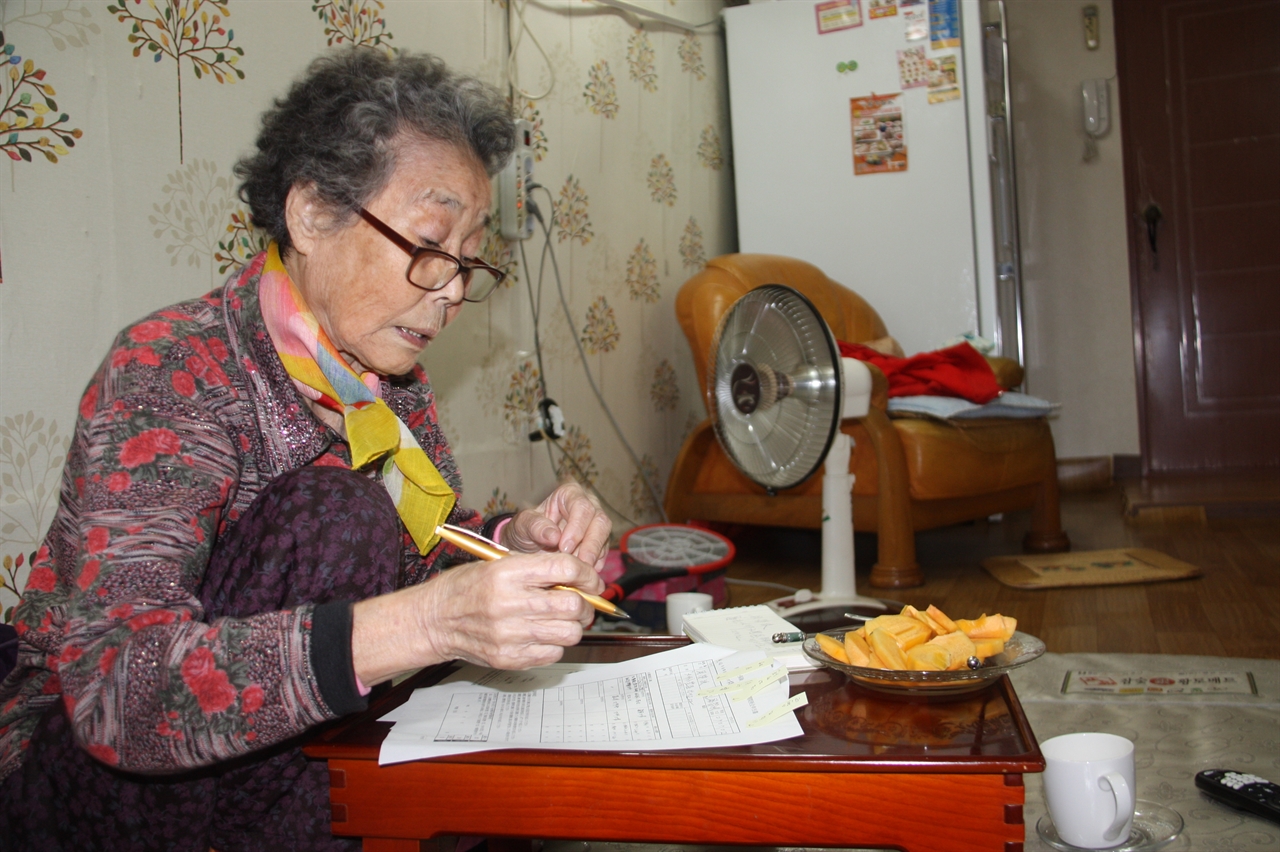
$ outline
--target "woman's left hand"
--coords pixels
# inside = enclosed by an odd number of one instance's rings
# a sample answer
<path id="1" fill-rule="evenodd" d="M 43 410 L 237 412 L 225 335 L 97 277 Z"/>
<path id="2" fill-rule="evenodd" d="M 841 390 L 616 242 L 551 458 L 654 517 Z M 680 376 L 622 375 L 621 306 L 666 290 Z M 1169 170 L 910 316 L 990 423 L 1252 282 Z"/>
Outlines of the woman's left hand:
<path id="1" fill-rule="evenodd" d="M 535 509 L 520 511 L 502 531 L 502 543 L 510 549 L 523 552 L 552 551 L 571 553 L 582 561 L 595 566 L 597 571 L 602 570 L 612 524 L 593 495 L 577 482 L 567 482 L 558 487 Z"/>

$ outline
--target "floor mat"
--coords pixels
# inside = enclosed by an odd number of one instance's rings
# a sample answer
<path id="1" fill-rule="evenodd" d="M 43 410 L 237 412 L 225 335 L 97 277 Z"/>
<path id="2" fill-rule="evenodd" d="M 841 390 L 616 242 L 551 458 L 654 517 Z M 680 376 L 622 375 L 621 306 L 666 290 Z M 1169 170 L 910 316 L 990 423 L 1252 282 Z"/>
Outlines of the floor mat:
<path id="1" fill-rule="evenodd" d="M 1143 548 L 1118 549 L 1056 554 L 995 557 L 984 560 L 982 566 L 1002 584 L 1018 588 L 1029 589 L 1144 583 L 1189 578 L 1201 575 L 1199 568 L 1155 550 Z"/>

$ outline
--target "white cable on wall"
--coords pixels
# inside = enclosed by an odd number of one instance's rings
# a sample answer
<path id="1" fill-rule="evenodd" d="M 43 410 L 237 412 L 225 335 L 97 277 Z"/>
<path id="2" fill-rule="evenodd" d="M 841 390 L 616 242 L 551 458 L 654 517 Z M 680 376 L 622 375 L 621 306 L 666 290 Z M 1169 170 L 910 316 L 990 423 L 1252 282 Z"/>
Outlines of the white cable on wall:
<path id="1" fill-rule="evenodd" d="M 512 90 L 532 101 L 544 99 L 554 90 L 556 79 L 555 72 L 548 55 L 525 20 L 524 14 L 529 2 L 548 11 L 561 14 L 583 9 L 581 3 L 574 5 L 555 5 L 545 0 L 508 0 L 506 17 L 509 47 L 506 76 Z M 550 78 L 545 91 L 535 95 L 520 86 L 517 55 L 521 41 L 526 33 L 540 55 Z M 626 14 L 649 19 L 693 33 L 700 29 L 720 25 L 720 18 L 697 24 L 691 24 L 672 16 L 650 10 L 625 0 L 590 0 L 595 6 L 615 9 Z M 511 16 L 513 12 L 518 19 L 518 27 L 512 27 Z"/>
<path id="2" fill-rule="evenodd" d="M 507 11 L 508 38 L 510 45 L 507 66 L 507 79 L 513 90 L 531 101 L 536 101 L 547 97 L 553 90 L 556 82 L 554 70 L 547 54 L 525 21 L 524 11 L 530 1 L 508 0 Z M 546 90 L 539 94 L 532 94 L 520 86 L 518 77 L 517 52 L 523 36 L 526 32 L 539 53 L 548 72 L 549 80 Z M 519 20 L 519 27 L 513 31 L 510 18 L 513 10 Z"/>
<path id="3" fill-rule="evenodd" d="M 695 32 L 699 29 L 720 24 L 720 18 L 698 24 L 691 24 L 675 17 L 656 12 L 640 6 L 627 0 L 591 0 L 597 4 L 612 7 L 635 15 L 655 20 L 691 32 Z"/>
<path id="4" fill-rule="evenodd" d="M 604 12 L 611 9 L 640 18 L 654 21 L 691 32 L 710 27 L 719 26 L 721 22 L 719 17 L 700 23 L 693 24 L 673 16 L 664 14 L 639 5 L 628 0 L 557 0 L 529 0 L 537 7 L 556 13 Z"/>
<path id="5" fill-rule="evenodd" d="M 533 323 L 534 344 L 539 373 L 539 383 L 542 399 L 549 398 L 543 361 L 540 332 L 541 300 L 542 285 L 547 256 L 550 249 L 549 237 L 544 242 L 538 273 L 538 282 L 536 296 L 534 291 L 532 271 L 528 262 L 524 247 L 524 241 L 520 241 L 519 247 L 522 266 L 524 270 Z M 630 527 L 638 526 L 636 522 L 612 505 L 600 491 L 595 488 L 577 462 L 559 443 L 557 439 L 550 435 L 539 425 L 538 429 L 547 445 L 548 460 L 553 473 L 558 473 L 559 468 L 552 453 L 552 447 L 561 454 L 561 459 L 576 471 L 580 482 L 599 498 L 604 507 Z"/>
<path id="6" fill-rule="evenodd" d="M 529 211 L 539 223 L 543 231 L 547 249 L 551 260 L 561 306 L 569 326 L 587 380 L 598 402 L 611 424 L 615 433 L 630 457 L 659 515 L 665 523 L 668 519 L 663 504 L 644 470 L 639 458 L 627 440 L 622 430 L 597 385 L 591 372 L 587 357 L 577 334 L 573 333 L 575 322 L 565 296 L 557 261 L 554 251 L 550 249 L 551 236 L 549 223 L 544 220 L 539 209 L 530 197 L 528 204 Z M 537 183 L 530 186 L 531 191 L 538 188 L 545 192 L 554 212 L 554 199 L 549 189 Z M 552 213 L 552 224 L 555 217 Z"/>

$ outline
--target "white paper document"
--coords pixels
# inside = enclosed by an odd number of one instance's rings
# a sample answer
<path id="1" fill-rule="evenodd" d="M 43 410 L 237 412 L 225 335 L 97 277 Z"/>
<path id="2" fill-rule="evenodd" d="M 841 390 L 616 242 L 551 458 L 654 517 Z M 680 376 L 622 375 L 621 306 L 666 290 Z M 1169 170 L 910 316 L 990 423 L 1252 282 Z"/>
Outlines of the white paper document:
<path id="1" fill-rule="evenodd" d="M 766 604 L 731 608 L 727 608 L 687 614 L 683 620 L 685 634 L 697 642 L 703 642 L 740 650 L 760 650 L 780 661 L 793 671 L 816 669 L 820 667 L 802 652 L 803 641 L 787 643 L 773 643 L 772 638 L 775 633 L 803 633 L 796 626 L 784 619 Z"/>
<path id="2" fill-rule="evenodd" d="M 607 666 L 558 664 L 516 673 L 468 666 L 435 686 L 416 690 L 407 702 L 381 718 L 395 723 L 381 746 L 380 764 L 508 748 L 621 751 L 649 751 L 748 745 L 791 738 L 803 734 L 793 711 L 804 703 L 803 692 L 790 700 L 786 668 L 760 652 L 745 652 L 704 644 L 695 644 Z"/>

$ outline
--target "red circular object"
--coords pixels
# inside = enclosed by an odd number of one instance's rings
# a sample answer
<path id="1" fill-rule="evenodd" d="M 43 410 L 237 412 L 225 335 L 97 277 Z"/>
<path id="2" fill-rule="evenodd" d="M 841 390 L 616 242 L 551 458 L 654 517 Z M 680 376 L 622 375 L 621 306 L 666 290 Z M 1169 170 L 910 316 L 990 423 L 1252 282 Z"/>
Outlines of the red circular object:
<path id="1" fill-rule="evenodd" d="M 665 571 L 683 569 L 682 574 L 704 574 L 727 566 L 735 557 L 736 549 L 731 541 L 724 536 L 709 530 L 684 524 L 659 523 L 635 527 L 622 536 L 620 550 L 626 559 L 638 566 Z"/>

